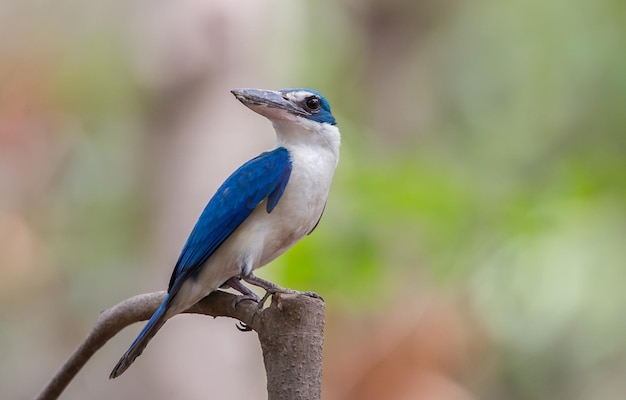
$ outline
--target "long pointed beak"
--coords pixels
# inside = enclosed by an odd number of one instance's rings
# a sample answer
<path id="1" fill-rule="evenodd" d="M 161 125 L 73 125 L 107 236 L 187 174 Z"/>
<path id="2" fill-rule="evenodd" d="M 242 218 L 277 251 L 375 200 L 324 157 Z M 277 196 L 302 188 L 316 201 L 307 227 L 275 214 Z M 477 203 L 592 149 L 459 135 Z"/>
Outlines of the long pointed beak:
<path id="1" fill-rule="evenodd" d="M 254 111 L 270 119 L 287 119 L 290 115 L 311 115 L 307 111 L 291 101 L 285 98 L 282 93 L 278 91 L 246 88 L 231 90 L 231 93 L 242 103 Z"/>

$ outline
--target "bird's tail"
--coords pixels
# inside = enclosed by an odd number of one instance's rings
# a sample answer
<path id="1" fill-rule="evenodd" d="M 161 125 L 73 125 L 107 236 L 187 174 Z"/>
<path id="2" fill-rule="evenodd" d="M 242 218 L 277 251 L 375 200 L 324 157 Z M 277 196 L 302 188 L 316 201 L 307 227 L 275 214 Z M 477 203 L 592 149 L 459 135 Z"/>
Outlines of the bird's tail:
<path id="1" fill-rule="evenodd" d="M 126 352 L 120 359 L 112 371 L 109 378 L 113 379 L 117 377 L 127 370 L 137 357 L 139 357 L 150 340 L 154 337 L 157 332 L 163 325 L 166 321 L 166 311 L 168 308 L 169 296 L 168 294 L 164 300 Z"/>

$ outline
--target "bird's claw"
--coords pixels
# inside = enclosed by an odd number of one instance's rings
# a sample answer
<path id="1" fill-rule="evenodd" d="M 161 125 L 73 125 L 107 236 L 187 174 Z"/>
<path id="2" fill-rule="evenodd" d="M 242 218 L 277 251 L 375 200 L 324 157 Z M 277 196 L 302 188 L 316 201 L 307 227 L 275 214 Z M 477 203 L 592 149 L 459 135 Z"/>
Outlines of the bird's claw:
<path id="1" fill-rule="evenodd" d="M 325 302 L 324 298 L 320 295 L 316 293 L 311 291 L 306 291 L 308 292 L 299 292 L 299 294 L 303 295 L 316 299 L 320 300 L 323 302 Z"/>
<path id="2" fill-rule="evenodd" d="M 241 302 L 246 300 L 250 300 L 258 303 L 261 300 L 256 294 L 252 293 L 250 294 L 240 295 L 236 296 L 233 300 L 233 307 L 235 307 Z"/>
<path id="3" fill-rule="evenodd" d="M 265 303 L 269 297 L 273 295 L 273 294 L 277 292 L 273 290 L 267 290 L 264 296 L 258 301 L 258 306 L 257 304 L 258 309 L 263 309 Z"/>
<path id="4" fill-rule="evenodd" d="M 267 290 L 265 294 L 258 302 L 258 308 L 261 309 L 263 308 L 265 303 L 269 297 L 275 294 L 290 294 L 301 295 L 324 301 L 323 297 L 316 293 L 311 291 L 304 292 L 288 289 L 282 288 L 276 287 L 278 288 L 271 288 Z"/>
<path id="5" fill-rule="evenodd" d="M 236 327 L 239 331 L 244 332 L 249 332 L 253 330 L 249 325 L 243 322 L 239 321 L 236 325 Z"/>
<path id="6" fill-rule="evenodd" d="M 233 300 L 233 307 L 235 307 L 241 302 L 246 300 L 250 300 L 258 303 L 261 299 L 255 293 L 251 292 L 248 294 L 240 295 L 236 296 Z M 249 332 L 253 330 L 249 325 L 241 321 L 236 324 L 236 328 L 241 332 Z"/>

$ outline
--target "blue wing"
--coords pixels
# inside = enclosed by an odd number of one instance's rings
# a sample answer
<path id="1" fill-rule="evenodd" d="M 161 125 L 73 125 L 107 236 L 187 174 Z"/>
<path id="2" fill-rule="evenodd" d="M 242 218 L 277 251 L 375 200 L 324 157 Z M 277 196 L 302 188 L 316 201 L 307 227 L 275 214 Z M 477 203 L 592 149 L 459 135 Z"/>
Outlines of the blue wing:
<path id="1" fill-rule="evenodd" d="M 292 166 L 289 153 L 285 148 L 280 147 L 264 153 L 247 162 L 234 172 L 220 187 L 204 209 L 185 244 L 174 269 L 169 285 L 170 299 L 178 291 L 183 282 L 199 273 L 203 264 L 215 251 L 251 213 L 258 204 L 267 198 L 266 209 L 268 213 L 272 211 L 280 199 L 288 182 L 291 172 Z"/>

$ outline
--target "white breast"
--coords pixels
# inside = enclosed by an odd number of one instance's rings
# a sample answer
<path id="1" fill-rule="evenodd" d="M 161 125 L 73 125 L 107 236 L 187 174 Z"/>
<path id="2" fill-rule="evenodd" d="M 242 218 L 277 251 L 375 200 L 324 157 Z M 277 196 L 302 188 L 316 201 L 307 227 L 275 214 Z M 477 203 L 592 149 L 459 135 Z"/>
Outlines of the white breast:
<path id="1" fill-rule="evenodd" d="M 283 195 L 274 210 L 263 218 L 264 240 L 264 247 L 255 269 L 273 260 L 309 233 L 315 227 L 321 216 L 325 206 L 336 165 L 336 159 L 328 152 L 321 152 L 304 146 L 289 148 L 292 164 L 292 171 L 289 182 Z M 262 207 L 261 213 L 266 208 Z"/>
<path id="2" fill-rule="evenodd" d="M 287 186 L 275 209 L 269 215 L 265 210 L 265 204 L 261 204 L 241 227 L 249 248 L 249 263 L 248 268 L 255 269 L 273 260 L 309 233 L 315 227 L 324 209 L 335 170 L 339 160 L 340 135 L 337 128 L 328 124 L 320 124 L 302 118 L 296 122 L 274 121 L 273 124 L 277 134 L 277 147 L 285 147 L 289 152 L 292 164 L 292 172 Z"/>

